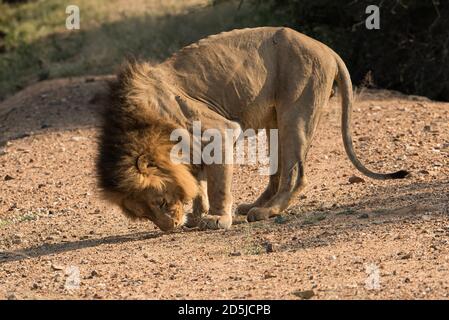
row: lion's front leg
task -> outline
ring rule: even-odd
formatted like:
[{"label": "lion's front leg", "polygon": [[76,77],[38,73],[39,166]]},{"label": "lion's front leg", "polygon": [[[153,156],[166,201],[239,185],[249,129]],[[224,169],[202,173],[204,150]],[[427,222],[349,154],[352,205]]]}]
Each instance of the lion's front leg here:
[{"label": "lion's front leg", "polygon": [[184,226],[191,228],[198,226],[200,222],[202,217],[208,213],[209,209],[209,203],[207,191],[207,181],[206,174],[205,170],[201,170],[200,174],[197,177],[199,184],[199,188],[197,197],[193,201],[193,205],[192,212],[187,214],[187,220]]},{"label": "lion's front leg", "polygon": [[232,195],[231,190],[233,166],[229,164],[212,164],[206,166],[208,192],[207,192],[210,203],[209,214],[203,217],[199,225],[201,229],[229,229],[232,224]]}]

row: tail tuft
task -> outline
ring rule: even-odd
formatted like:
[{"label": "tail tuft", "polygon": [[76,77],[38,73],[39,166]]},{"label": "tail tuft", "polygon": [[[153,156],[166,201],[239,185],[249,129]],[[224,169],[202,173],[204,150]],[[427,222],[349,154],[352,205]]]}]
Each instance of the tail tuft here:
[{"label": "tail tuft", "polygon": [[391,179],[402,179],[408,176],[409,174],[409,172],[405,170],[401,170],[390,174],[389,177]]}]

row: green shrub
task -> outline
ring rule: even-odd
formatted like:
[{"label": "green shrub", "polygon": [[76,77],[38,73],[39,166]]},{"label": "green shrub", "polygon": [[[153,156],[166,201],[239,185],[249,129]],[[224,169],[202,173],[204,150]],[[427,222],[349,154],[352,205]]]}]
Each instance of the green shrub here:
[{"label": "green shrub", "polygon": [[[311,36],[327,44],[342,56],[351,72],[354,83],[359,84],[370,71],[375,85],[379,87],[398,90],[408,94],[424,95],[439,100],[449,101],[449,1],[395,0],[349,0],[345,1],[325,0],[270,0],[268,6],[266,1],[253,0],[261,17],[265,18],[267,24],[286,25]],[[368,30],[365,25],[365,19],[369,16],[365,12],[367,6],[373,4],[380,7],[380,30]]]}]

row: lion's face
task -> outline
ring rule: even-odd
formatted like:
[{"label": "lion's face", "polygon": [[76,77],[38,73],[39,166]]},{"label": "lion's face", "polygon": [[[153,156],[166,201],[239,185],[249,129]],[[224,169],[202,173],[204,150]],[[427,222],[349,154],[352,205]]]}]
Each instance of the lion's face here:
[{"label": "lion's face", "polygon": [[183,202],[179,199],[177,199],[156,193],[148,190],[136,194],[132,194],[124,197],[119,205],[126,214],[131,217],[147,219],[151,220],[155,224],[163,231],[170,231],[184,224],[185,220],[185,216],[183,208]]},{"label": "lion's face", "polygon": [[97,161],[97,169],[99,185],[105,198],[121,207],[123,212],[131,218],[138,218],[149,219],[164,231],[170,231],[184,223],[184,215],[183,204],[196,197],[198,190],[197,179],[192,175],[193,169],[189,163],[172,162],[171,152],[175,143],[170,138],[174,130],[179,129],[180,125],[168,117],[164,117],[155,111],[158,107],[157,103],[151,99],[151,93],[147,89],[147,81],[151,68],[146,64],[127,64],[118,76],[110,85],[109,96],[105,101]]}]

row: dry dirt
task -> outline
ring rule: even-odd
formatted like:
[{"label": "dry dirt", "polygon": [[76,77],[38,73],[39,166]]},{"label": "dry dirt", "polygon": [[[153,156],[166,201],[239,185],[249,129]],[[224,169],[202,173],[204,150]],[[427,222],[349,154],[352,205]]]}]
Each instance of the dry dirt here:
[{"label": "dry dirt", "polygon": [[[352,167],[344,152],[340,134],[340,107],[338,99],[333,98],[321,123],[308,159],[307,170],[310,185],[282,218],[249,224],[240,217],[230,231],[181,231],[163,234],[150,223],[129,221],[115,208],[99,199],[95,179],[94,164],[96,148],[98,99],[95,94],[103,89],[104,79],[99,77],[57,80],[40,83],[24,90],[0,105],[0,219],[0,299],[34,299],[38,298],[77,299],[193,299],[238,298],[297,299],[302,297],[314,299],[421,299],[449,298],[449,104],[433,102],[421,97],[406,96],[393,92],[372,90],[359,93],[353,116],[354,141],[360,158],[371,168],[383,171],[405,168],[412,171],[411,177],[400,181],[374,181],[366,178],[360,183],[348,183],[352,175],[362,176]],[[233,189],[236,203],[255,198],[265,186],[266,178],[259,176],[255,167],[236,167]],[[79,288],[76,279],[79,270]]]}]

